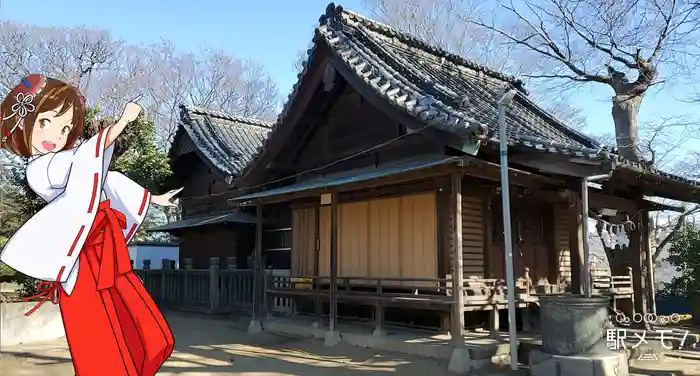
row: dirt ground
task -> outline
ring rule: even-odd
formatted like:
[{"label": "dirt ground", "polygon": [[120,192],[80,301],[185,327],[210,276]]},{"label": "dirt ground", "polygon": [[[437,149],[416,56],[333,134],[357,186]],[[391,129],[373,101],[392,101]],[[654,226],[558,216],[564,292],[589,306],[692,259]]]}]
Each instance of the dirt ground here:
[{"label": "dirt ground", "polygon": [[[175,337],[175,352],[157,375],[200,376],[214,375],[219,376],[237,375],[260,376],[284,375],[327,376],[376,375],[394,373],[409,376],[439,376],[446,375],[446,364],[433,360],[360,348],[344,344],[331,348],[325,347],[321,341],[309,340],[262,334],[251,336],[241,329],[246,325],[223,319],[214,320],[196,315],[168,313],[167,318]],[[65,341],[60,340],[37,345],[8,348],[0,356],[0,376],[73,376],[74,372]]]},{"label": "dirt ground", "polygon": [[[245,332],[245,322],[238,322],[231,318],[213,319],[209,317],[178,313],[168,313],[167,318],[174,334],[176,343],[175,352],[157,375],[202,376],[226,376],[230,375],[247,376],[299,375],[304,376],[325,376],[330,374],[337,376],[381,375],[391,373],[407,376],[442,376],[447,374],[445,362],[435,360],[356,347],[341,343],[334,348],[325,347],[321,341],[283,337],[266,334],[251,336]],[[5,349],[0,356],[0,376],[74,376],[73,369],[65,340]],[[700,360],[667,358],[660,361],[638,361],[631,364],[630,369],[633,375],[664,376],[700,376]]]}]

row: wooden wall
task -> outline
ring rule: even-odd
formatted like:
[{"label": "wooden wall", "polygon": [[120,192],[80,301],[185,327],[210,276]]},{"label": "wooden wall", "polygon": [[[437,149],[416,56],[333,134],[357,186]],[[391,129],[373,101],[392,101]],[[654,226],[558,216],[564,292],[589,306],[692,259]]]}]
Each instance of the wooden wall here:
[{"label": "wooden wall", "polygon": [[[511,199],[511,224],[513,247],[513,265],[516,278],[524,277],[526,268],[529,269],[529,276],[534,284],[557,283],[559,273],[559,262],[568,262],[568,250],[569,244],[567,218],[560,218],[556,215],[566,216],[566,212],[562,213],[555,213],[554,204],[539,200],[533,196],[523,196],[513,195]],[[495,195],[487,198],[488,202],[484,207],[485,235],[484,241],[486,249],[484,276],[488,278],[505,278],[506,273],[504,251],[503,224],[501,196]],[[562,254],[559,258],[560,248],[566,246],[567,257]],[[565,266],[570,269],[569,264]]]},{"label": "wooden wall", "polygon": [[183,211],[186,217],[188,212],[189,204],[187,199],[205,197],[212,194],[216,194],[225,192],[229,189],[226,184],[221,174],[212,170],[196,153],[191,153],[180,157],[173,169],[173,176],[170,183],[175,187],[184,187],[181,195],[183,206]]},{"label": "wooden wall", "polygon": [[[325,115],[311,126],[308,144],[303,146],[299,152],[297,162],[293,166],[296,172],[306,171],[335,162],[317,173],[334,173],[362,167],[383,165],[396,160],[432,153],[442,153],[442,146],[418,133],[405,136],[380,148],[375,148],[379,144],[406,134],[406,127],[393,120],[361,97],[352,87],[348,86],[331,106]],[[371,148],[376,149],[340,162],[339,160]],[[316,174],[308,173],[299,177],[299,181],[314,178]],[[289,155],[281,154],[279,158],[290,158]]]},{"label": "wooden wall", "polygon": [[306,208],[299,208],[292,211],[292,240],[291,263],[291,273],[295,276],[310,276],[315,274],[315,262],[317,246],[317,212],[316,207],[308,207]]},{"label": "wooden wall", "polygon": [[[396,197],[341,203],[339,207],[338,252],[338,275],[342,277],[431,278],[451,273],[451,241],[444,225],[451,228],[447,217],[441,219],[438,229],[438,214],[446,215],[449,207],[446,199],[440,200],[441,210],[437,208],[437,195],[432,192]],[[534,283],[556,283],[561,280],[571,282],[571,264],[569,248],[569,210],[566,204],[534,206],[518,203],[512,213],[516,216],[527,209],[536,212],[514,219],[514,239],[522,239],[515,249],[514,261],[517,277],[522,277],[526,266]],[[503,255],[500,204],[498,196],[490,197],[480,192],[469,192],[462,195],[463,274],[465,278],[504,278],[505,264]],[[330,272],[330,206],[295,208],[293,218],[292,274],[328,276]],[[443,238],[438,240],[438,230]]]},{"label": "wooden wall", "polygon": [[232,228],[221,225],[214,225],[181,230],[179,241],[180,251],[180,265],[184,267],[184,258],[192,258],[193,260],[195,269],[205,269],[209,267],[209,257],[220,257],[222,267],[225,267],[226,261],[226,257],[238,256],[237,252],[239,249],[237,231]]},{"label": "wooden wall", "polygon": [[[339,204],[338,237],[338,275],[352,277],[421,278],[438,278],[437,229],[437,211],[435,193],[426,193]],[[315,236],[315,208],[311,208],[295,209],[293,219],[294,237],[292,255],[292,275],[308,275],[313,269],[309,262],[314,259],[315,242],[310,240]],[[318,228],[318,276],[330,276],[330,206],[322,206],[319,213]]]},{"label": "wooden wall", "polygon": [[476,195],[462,195],[462,220],[463,248],[462,252],[463,258],[463,272],[465,278],[474,277],[485,277],[485,263],[484,242],[486,234],[484,228],[484,199]]}]

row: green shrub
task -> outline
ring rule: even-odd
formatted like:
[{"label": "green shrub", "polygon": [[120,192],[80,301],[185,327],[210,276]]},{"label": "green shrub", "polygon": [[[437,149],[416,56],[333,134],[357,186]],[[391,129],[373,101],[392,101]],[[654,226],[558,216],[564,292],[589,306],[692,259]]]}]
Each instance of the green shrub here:
[{"label": "green shrub", "polygon": [[689,292],[700,291],[700,229],[694,225],[686,225],[683,229],[674,236],[670,243],[668,261],[681,275],[673,278],[670,283],[664,283],[663,295],[687,296]]}]

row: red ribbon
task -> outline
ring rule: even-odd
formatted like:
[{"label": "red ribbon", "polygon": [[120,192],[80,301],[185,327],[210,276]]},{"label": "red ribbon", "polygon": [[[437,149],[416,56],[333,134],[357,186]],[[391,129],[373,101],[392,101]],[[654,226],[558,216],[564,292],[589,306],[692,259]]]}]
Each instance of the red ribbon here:
[{"label": "red ribbon", "polygon": [[42,305],[47,301],[49,301],[53,304],[58,304],[59,302],[58,292],[57,290],[59,286],[61,277],[64,271],[65,267],[61,267],[55,282],[50,282],[44,281],[40,282],[37,288],[38,293],[33,296],[24,298],[25,301],[31,301],[38,298],[43,298],[32,309],[25,314],[25,316],[29,316],[37,310]]}]

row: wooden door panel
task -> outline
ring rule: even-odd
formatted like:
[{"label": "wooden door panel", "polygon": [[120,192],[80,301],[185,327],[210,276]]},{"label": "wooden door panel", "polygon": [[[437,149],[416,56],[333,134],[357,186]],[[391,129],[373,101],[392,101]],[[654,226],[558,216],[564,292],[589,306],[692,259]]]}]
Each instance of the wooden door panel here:
[{"label": "wooden door panel", "polygon": [[[547,278],[549,273],[549,251],[545,234],[545,215],[552,210],[545,205],[530,202],[525,199],[511,201],[511,222],[513,246],[513,261],[515,278],[525,277],[525,268],[529,269],[530,277],[533,283]],[[492,241],[489,247],[489,273],[496,278],[505,278],[505,255],[503,249],[503,227],[502,206],[500,197],[496,196],[491,201],[491,226],[492,232],[491,237]]]}]

